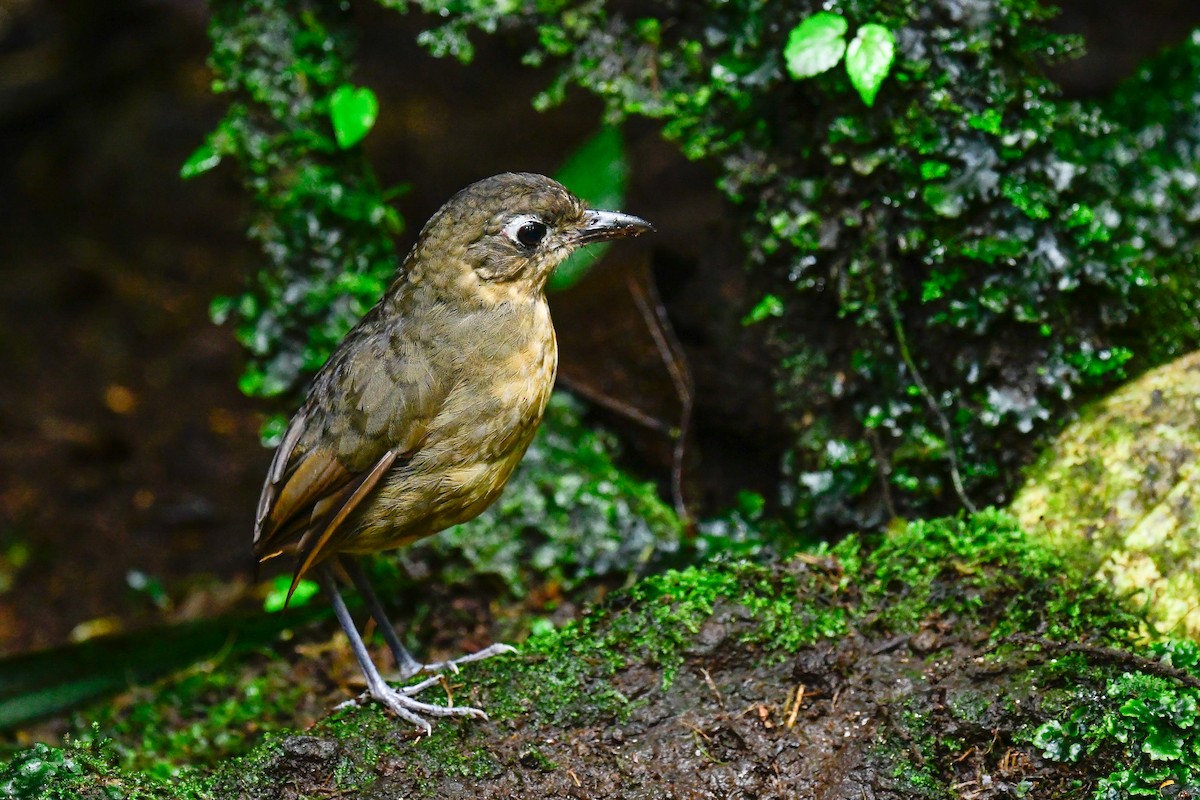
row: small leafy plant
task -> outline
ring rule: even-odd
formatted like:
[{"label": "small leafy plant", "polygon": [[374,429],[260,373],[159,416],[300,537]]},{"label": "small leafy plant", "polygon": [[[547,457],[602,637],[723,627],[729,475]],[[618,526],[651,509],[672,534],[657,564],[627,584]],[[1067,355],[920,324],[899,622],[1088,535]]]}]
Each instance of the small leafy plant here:
[{"label": "small leafy plant", "polygon": [[377,98],[373,91],[366,87],[356,87],[350,84],[343,84],[334,91],[330,99],[330,115],[336,140],[340,148],[345,149],[352,147],[363,139],[373,126],[377,116],[379,107]]},{"label": "small leafy plant", "polygon": [[[1114,797],[1146,796],[1159,797],[1164,788],[1184,789],[1200,787],[1200,690],[1146,672],[1125,672],[1108,681],[1103,697],[1096,697],[1091,690],[1079,690],[1078,703],[1063,720],[1051,720],[1038,727],[1030,740],[1050,760],[1075,763],[1101,752],[1115,756],[1118,767],[1101,780],[1092,796],[1098,800]],[[1189,640],[1159,643],[1154,650],[1167,667],[1195,674],[1198,657],[1197,644]]]},{"label": "small leafy plant", "polygon": [[868,107],[873,106],[879,89],[890,71],[895,57],[895,37],[891,30],[877,23],[869,23],[861,27],[852,41],[847,45],[845,38],[849,26],[845,18],[835,12],[821,11],[807,18],[791,30],[784,52],[788,72],[795,79],[809,78],[832,69],[845,56],[846,70],[852,84]]}]

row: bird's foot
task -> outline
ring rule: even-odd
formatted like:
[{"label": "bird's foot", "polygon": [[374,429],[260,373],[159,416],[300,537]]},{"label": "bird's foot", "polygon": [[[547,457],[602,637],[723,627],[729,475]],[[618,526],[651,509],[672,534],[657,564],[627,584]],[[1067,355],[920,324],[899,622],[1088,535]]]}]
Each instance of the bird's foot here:
[{"label": "bird's foot", "polygon": [[449,660],[424,664],[413,663],[401,672],[405,680],[421,673],[434,674],[446,672],[454,674],[458,674],[460,665],[483,660],[498,655],[517,652],[516,648],[502,643],[496,643],[479,651]]},{"label": "bird's foot", "polygon": [[442,682],[442,675],[438,674],[409,686],[393,687],[383,682],[369,683],[368,689],[356,698],[340,704],[338,709],[353,705],[358,705],[370,699],[379,702],[401,719],[414,725],[426,735],[432,733],[432,726],[425,717],[442,717],[457,716],[481,719],[487,719],[487,714],[481,709],[468,706],[444,706],[427,703],[414,699],[417,694],[426,689]]}]

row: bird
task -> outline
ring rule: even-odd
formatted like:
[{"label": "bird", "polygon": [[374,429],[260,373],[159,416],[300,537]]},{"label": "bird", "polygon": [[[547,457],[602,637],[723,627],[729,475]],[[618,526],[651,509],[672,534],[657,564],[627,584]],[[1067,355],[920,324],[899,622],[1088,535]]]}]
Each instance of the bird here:
[{"label": "bird", "polygon": [[[593,210],[556,180],[534,173],[504,173],[475,182],[455,194],[426,223],[383,296],[345,336],[313,379],[305,400],[290,421],[271,460],[259,500],[254,531],[254,553],[258,563],[287,554],[296,559],[288,600],[303,577],[312,572],[330,601],[367,682],[364,694],[428,735],[431,717],[487,718],[483,709],[423,702],[416,696],[458,665],[514,650],[502,643],[454,660],[424,665],[407,652],[372,589],[359,560],[362,556],[402,547],[477,516],[496,500],[530,443],[544,415],[557,372],[557,343],[545,291],[548,277],[574,250],[592,243],[634,236],[655,230],[645,219],[622,212]],[[337,564],[342,564],[386,640],[403,683],[424,672],[432,676],[408,686],[390,686],[372,659],[339,591]]]}]

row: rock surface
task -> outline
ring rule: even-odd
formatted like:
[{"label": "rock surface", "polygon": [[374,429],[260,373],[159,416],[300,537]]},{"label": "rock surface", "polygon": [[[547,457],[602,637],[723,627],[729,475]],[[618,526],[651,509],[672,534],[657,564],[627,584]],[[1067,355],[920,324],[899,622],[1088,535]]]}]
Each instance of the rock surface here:
[{"label": "rock surface", "polygon": [[1150,372],[1086,409],[1079,420],[1070,425],[1030,471],[1027,482],[1010,507],[1032,536],[1043,538],[1051,547],[1071,554],[1118,590],[1149,606],[1149,617],[1163,632],[1194,637],[1200,634],[1200,469],[1200,355],[1197,351]]}]

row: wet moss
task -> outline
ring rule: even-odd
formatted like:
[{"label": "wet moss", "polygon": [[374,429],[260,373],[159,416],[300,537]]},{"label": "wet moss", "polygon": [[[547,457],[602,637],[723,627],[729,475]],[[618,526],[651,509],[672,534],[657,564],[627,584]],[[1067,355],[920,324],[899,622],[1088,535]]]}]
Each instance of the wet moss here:
[{"label": "wet moss", "polygon": [[867,568],[875,578],[863,588],[890,626],[899,630],[915,630],[929,614],[973,624],[984,618],[997,620],[994,636],[999,637],[1020,631],[1043,630],[1049,637],[1069,639],[1095,636],[1127,643],[1141,618],[1113,602],[1110,588],[1096,581],[1063,581],[1063,575],[1076,576],[1076,568],[1068,557],[1046,548],[1032,546],[1014,518],[1002,512],[986,511],[969,517],[915,522],[889,535],[867,559]]},{"label": "wet moss", "polygon": [[[150,774],[120,767],[121,751],[100,743],[102,728],[92,742],[23,752],[0,775],[0,785],[31,772],[46,777],[29,797],[55,797],[65,787],[118,785],[149,797],[274,796],[281,781],[303,778],[337,790],[367,792],[376,781],[405,778],[435,794],[442,780],[490,782],[514,767],[552,772],[553,754],[504,749],[530,730],[608,730],[621,727],[682,679],[684,664],[708,664],[718,653],[734,651],[762,668],[789,657],[858,641],[909,642],[924,656],[905,665],[904,681],[942,687],[913,693],[902,704],[881,711],[873,759],[918,796],[942,786],[962,755],[999,726],[1067,763],[1083,760],[1098,775],[1127,771],[1140,786],[1162,774],[1161,755],[1170,754],[1181,781],[1190,779],[1191,740],[1188,719],[1167,711],[1194,702],[1193,689],[1138,665],[1152,663],[1156,652],[1180,670],[1196,671],[1196,645],[1165,641],[1144,662],[1134,641],[1142,631],[1140,617],[1124,610],[1106,587],[1079,574],[1069,561],[1024,538],[1014,519],[992,510],[970,517],[919,522],[893,532],[875,547],[865,548],[857,539],[776,565],[728,561],[647,578],[562,628],[542,630],[522,644],[522,654],[473,665],[448,682],[457,703],[478,703],[490,711],[492,723],[441,724],[415,747],[405,731],[375,705],[345,708],[300,735],[275,731],[245,755],[167,783],[159,766]],[[1054,660],[1055,642],[1094,642]],[[977,681],[1005,673],[1001,689],[984,695]],[[196,752],[181,736],[168,740],[184,758]],[[1139,750],[1152,734],[1167,742],[1152,752]],[[1148,710],[1136,718],[1125,712],[1135,708],[1138,697]],[[163,692],[172,709],[179,690]],[[31,769],[32,762],[66,765]],[[140,717],[151,728],[159,716]],[[1083,750],[1069,746],[1082,735]],[[1010,638],[1033,634],[1035,642]]]},{"label": "wet moss", "polygon": [[209,796],[201,782],[187,779],[169,781],[120,768],[102,740],[90,742],[67,742],[60,749],[39,743],[17,754],[0,772],[0,797],[24,800],[28,798],[69,798],[81,800],[167,800],[200,800]]},{"label": "wet moss", "polygon": [[105,753],[122,767],[166,780],[177,779],[183,772],[245,751],[260,739],[263,731],[294,723],[310,689],[286,660],[264,651],[246,656],[231,665],[220,662],[204,662],[156,684],[137,688],[113,702],[98,705],[77,716],[75,737],[86,743],[96,738],[91,729],[105,731]]}]

